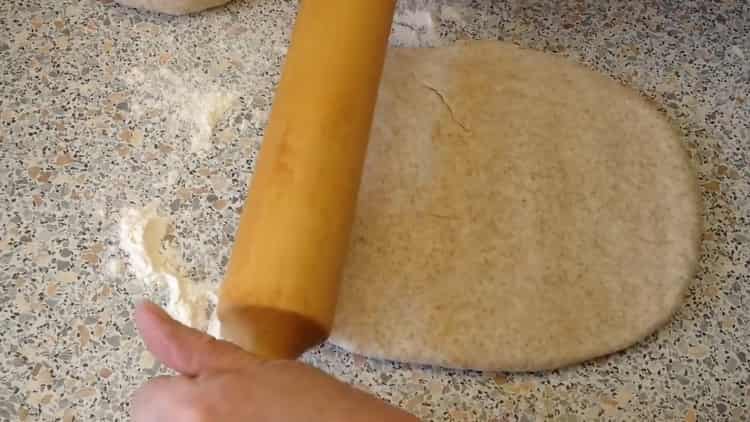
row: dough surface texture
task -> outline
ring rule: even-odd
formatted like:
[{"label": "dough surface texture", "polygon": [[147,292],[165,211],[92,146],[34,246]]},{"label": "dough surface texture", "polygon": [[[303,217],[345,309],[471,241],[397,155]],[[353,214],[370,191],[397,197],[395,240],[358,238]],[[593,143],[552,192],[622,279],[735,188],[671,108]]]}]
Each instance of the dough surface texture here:
[{"label": "dough surface texture", "polygon": [[391,49],[386,65],[361,189],[349,260],[344,272],[337,315],[331,341],[348,350],[373,357],[458,368],[517,371],[557,368],[625,349],[664,325],[682,302],[687,286],[693,280],[699,255],[702,219],[697,180],[676,131],[653,105],[629,88],[561,57],[495,42],[466,42],[441,49]]},{"label": "dough surface texture", "polygon": [[181,15],[199,12],[208,9],[224,5],[232,0],[114,0],[120,4],[129,7],[137,8],[145,10],[173,15]]}]

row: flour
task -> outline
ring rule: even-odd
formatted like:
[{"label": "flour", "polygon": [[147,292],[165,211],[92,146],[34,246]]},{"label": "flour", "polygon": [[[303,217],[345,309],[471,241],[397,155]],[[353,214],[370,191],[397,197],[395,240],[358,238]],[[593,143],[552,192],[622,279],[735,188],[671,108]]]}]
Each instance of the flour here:
[{"label": "flour", "polygon": [[436,30],[436,26],[433,16],[433,12],[427,9],[419,8],[415,10],[399,10],[394,17],[391,39],[392,44],[399,47],[433,47],[437,45],[440,38]]},{"label": "flour", "polygon": [[121,219],[119,227],[120,247],[127,255],[130,267],[138,279],[142,280],[146,285],[161,288],[166,288],[168,293],[167,311],[176,320],[191,327],[208,332],[215,337],[219,336],[220,326],[216,312],[217,296],[214,290],[190,281],[181,271],[182,265],[173,244],[165,240],[171,221],[157,214],[157,205],[153,204],[141,209],[126,208],[121,211]]},{"label": "flour", "polygon": [[458,24],[462,24],[462,25],[466,23],[461,12],[455,7],[447,5],[441,5],[440,11],[441,19],[445,21],[450,21]]},{"label": "flour", "polygon": [[216,126],[237,101],[239,96],[211,84],[200,76],[189,74],[179,74],[166,67],[162,67],[155,70],[146,70],[134,68],[122,78],[138,92],[138,102],[130,105],[137,118],[164,114],[166,122],[166,137],[175,137],[182,132],[191,138],[191,152],[203,152],[211,147],[211,137]]},{"label": "flour", "polygon": [[231,108],[237,97],[235,95],[223,92],[200,92],[189,95],[186,104],[181,110],[183,118],[187,121],[193,123],[197,132],[193,137],[191,145],[191,151],[196,152],[208,149],[211,145],[210,138],[214,128],[225,113]]},{"label": "flour", "polygon": [[107,274],[111,277],[119,277],[122,273],[122,264],[120,260],[115,258],[111,258],[107,263],[106,268]]}]

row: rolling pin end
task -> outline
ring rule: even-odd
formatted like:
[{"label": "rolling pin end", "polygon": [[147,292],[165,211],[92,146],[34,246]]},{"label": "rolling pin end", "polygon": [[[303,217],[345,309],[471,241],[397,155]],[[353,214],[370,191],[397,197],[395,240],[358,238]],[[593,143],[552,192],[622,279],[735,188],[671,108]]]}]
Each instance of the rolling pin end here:
[{"label": "rolling pin end", "polygon": [[221,333],[223,338],[230,341],[258,357],[264,359],[296,359],[307,350],[323,342],[327,339],[329,332],[316,322],[295,313],[276,309],[253,306],[245,306],[219,310],[219,316],[222,324]]}]

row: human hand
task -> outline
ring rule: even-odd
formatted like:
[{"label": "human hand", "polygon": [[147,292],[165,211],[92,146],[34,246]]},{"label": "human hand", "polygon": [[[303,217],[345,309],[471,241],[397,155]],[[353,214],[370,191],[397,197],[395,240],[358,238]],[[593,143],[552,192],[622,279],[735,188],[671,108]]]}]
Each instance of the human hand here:
[{"label": "human hand", "polygon": [[137,307],[135,315],[136,323],[147,347],[158,360],[182,375],[157,377],[142,386],[134,395],[132,413],[134,422],[170,421],[189,422],[219,421],[226,422],[293,422],[297,421],[356,422],[384,421],[395,422],[418,422],[417,418],[391,406],[380,400],[339,381],[312,367],[296,361],[263,361],[232,344],[212,337],[174,321],[160,307],[145,301]]}]

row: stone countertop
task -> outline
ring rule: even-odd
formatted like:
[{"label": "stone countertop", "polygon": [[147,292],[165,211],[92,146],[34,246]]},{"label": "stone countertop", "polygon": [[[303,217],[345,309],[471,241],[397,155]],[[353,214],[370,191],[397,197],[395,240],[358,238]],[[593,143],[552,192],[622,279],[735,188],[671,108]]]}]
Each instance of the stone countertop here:
[{"label": "stone countertop", "polygon": [[[237,0],[227,7],[180,19],[115,6],[111,0],[5,0],[0,3],[0,328],[0,421],[128,421],[129,393],[162,369],[143,348],[130,317],[136,300],[159,295],[134,277],[119,250],[117,227],[120,209],[158,202],[160,213],[173,219],[171,238],[177,241],[189,278],[215,285],[220,281],[286,48],[297,3],[278,0]],[[750,308],[750,111],[750,4],[746,1],[577,1],[405,0],[400,3],[392,40],[393,45],[432,46],[460,39],[499,39],[568,56],[623,82],[653,99],[679,127],[699,175],[705,207],[705,233],[699,273],[684,305],[667,327],[622,353],[558,371],[527,374],[465,372],[368,360],[327,345],[307,354],[304,360],[409,410],[427,420],[562,420],[750,421]],[[214,95],[229,95],[236,101],[209,133],[186,129],[183,120]]]}]

